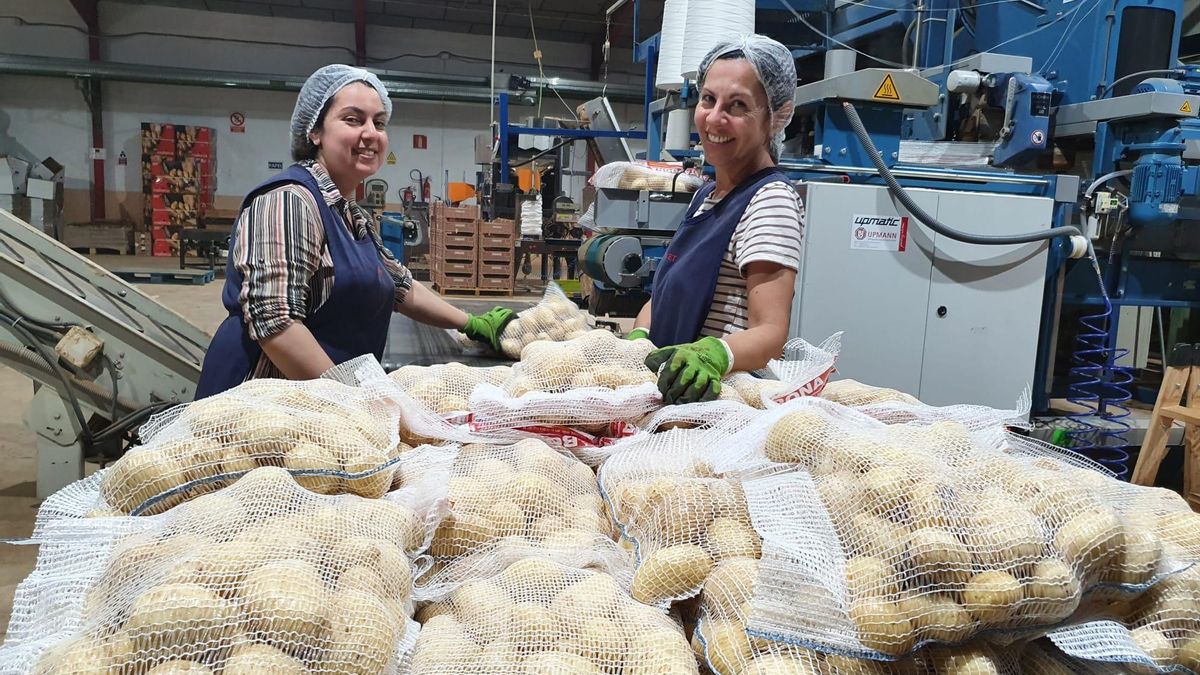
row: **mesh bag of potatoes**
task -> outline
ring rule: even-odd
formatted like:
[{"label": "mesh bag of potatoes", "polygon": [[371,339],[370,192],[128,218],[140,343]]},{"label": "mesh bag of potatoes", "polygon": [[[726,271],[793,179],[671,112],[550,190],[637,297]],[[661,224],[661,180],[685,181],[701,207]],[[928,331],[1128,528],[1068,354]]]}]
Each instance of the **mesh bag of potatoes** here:
[{"label": "mesh bag of potatoes", "polygon": [[636,553],[636,564],[631,593],[640,602],[664,607],[673,602],[696,596],[714,565],[728,558],[759,556],[761,540],[753,527],[742,487],[747,475],[739,472],[720,473],[715,470],[712,453],[722,449],[709,443],[714,439],[729,439],[724,430],[680,428],[634,438],[603,463],[599,475],[601,487],[624,542]]},{"label": "mesh bag of potatoes", "polygon": [[398,441],[399,412],[384,389],[372,382],[356,387],[329,378],[300,382],[270,379],[252,380],[226,392],[173,409],[152,419],[141,431],[146,444],[133,449],[104,471],[99,483],[99,499],[88,510],[99,508],[132,515],[150,515],[163,512],[189,499],[223,487],[245,473],[261,466],[284,467],[298,476],[306,487],[325,494],[350,493],[368,497],[381,497],[390,487],[392,468],[409,446]]},{"label": "mesh bag of potatoes", "polygon": [[557,284],[550,282],[547,286],[541,301],[533,307],[522,311],[506,325],[500,336],[501,353],[512,359],[520,359],[525,347],[537,341],[563,341],[572,339],[595,328],[595,318],[575,305],[565,294]]},{"label": "mesh bag of potatoes", "polygon": [[525,673],[556,673],[577,675],[684,675],[698,673],[696,661],[680,628],[660,611],[634,601],[617,580],[603,573],[563,566],[541,558],[522,558],[513,562],[497,574],[463,583],[446,599],[423,608],[418,614],[423,626],[412,657],[412,674]]},{"label": "mesh bag of potatoes", "polygon": [[1088,664],[1066,655],[1048,637],[1026,643],[1019,648],[1022,675],[1116,675],[1129,672],[1116,664]]},{"label": "mesh bag of potatoes", "polygon": [[827,401],[809,398],[793,401],[759,417],[743,435],[761,446],[762,457],[803,469],[747,484],[746,496],[756,529],[763,539],[763,564],[771,573],[761,575],[750,627],[800,645],[816,645],[868,658],[895,658],[931,642],[957,644],[982,633],[1017,635],[1041,632],[1076,616],[1083,599],[1112,588],[1138,592],[1184,566],[1164,553],[1160,537],[1139,530],[1077,478],[1083,472],[1050,456],[1033,458],[980,446],[965,426],[944,421],[926,425],[888,425]]},{"label": "mesh bag of potatoes", "polygon": [[778,673],[881,675],[894,673],[898,675],[984,675],[1019,674],[1018,658],[986,645],[973,645],[927,649],[913,656],[893,662],[866,660],[842,654],[822,653],[802,647],[774,641],[765,636],[746,630],[760,562],[751,558],[731,558],[717,563],[704,585],[700,598],[700,619],[691,644],[701,660],[717,675],[766,675]]},{"label": "mesh bag of potatoes", "polygon": [[540,556],[579,568],[593,567],[627,579],[631,565],[628,554],[617,546],[593,470],[572,458],[559,453],[537,439],[526,439],[511,445],[465,445],[458,451],[445,488],[450,510],[435,531],[429,549],[434,561],[429,570],[417,579],[417,599],[439,599],[463,582],[494,575],[514,559],[526,556]]},{"label": "mesh bag of potatoes", "polygon": [[469,411],[469,399],[472,391],[478,386],[485,383],[495,386],[502,386],[511,378],[511,366],[473,367],[454,362],[427,366],[405,365],[391,373],[387,376],[403,391],[438,414],[445,416],[461,415]]},{"label": "mesh bag of potatoes", "polygon": [[786,342],[781,358],[769,361],[767,367],[757,373],[738,372],[729,375],[722,381],[722,398],[741,401],[755,408],[762,409],[802,396],[815,396],[822,392],[834,371],[834,365],[841,347],[841,332],[831,336],[818,345],[813,345],[802,339],[796,338]]},{"label": "mesh bag of potatoes", "polygon": [[620,161],[607,163],[597,169],[590,180],[591,184],[598,188],[611,188],[660,191],[695,192],[704,182],[702,177],[693,169],[685,169],[680,163],[636,161]]},{"label": "mesh bag of potatoes", "polygon": [[[155,673],[168,672],[261,673],[394,673],[415,641],[416,625],[410,618],[413,569],[410,559],[425,539],[425,524],[415,511],[391,499],[366,499],[352,495],[324,496],[305,490],[281,467],[256,468],[222,491],[202,496],[157,517],[76,521],[75,526],[108,531],[113,542],[108,557],[90,561],[95,571],[85,588],[64,579],[75,607],[68,613],[42,613],[38,606],[17,613],[23,620],[9,636],[22,673]],[[50,583],[71,569],[42,556],[37,567],[48,575],[37,583]],[[145,523],[139,532],[125,536],[112,520]],[[27,647],[24,637],[36,635],[37,650]]]},{"label": "mesh bag of potatoes", "polygon": [[644,360],[653,348],[648,340],[623,340],[605,330],[593,330],[566,342],[536,342],[524,348],[520,363],[513,368],[513,376],[503,388],[480,385],[471,396],[472,430],[486,433],[542,426],[576,428],[588,434],[602,434],[615,423],[631,423],[662,406],[662,398],[657,388],[655,374],[645,367]]}]

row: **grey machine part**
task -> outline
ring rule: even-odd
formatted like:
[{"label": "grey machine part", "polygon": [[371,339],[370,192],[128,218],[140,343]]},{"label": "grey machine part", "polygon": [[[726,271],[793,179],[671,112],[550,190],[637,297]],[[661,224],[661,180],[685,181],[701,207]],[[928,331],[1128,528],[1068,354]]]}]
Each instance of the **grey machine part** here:
[{"label": "grey machine part", "polygon": [[[615,115],[607,98],[599,97],[584,103],[584,110],[590,122],[590,129],[601,131],[621,131]],[[600,165],[618,161],[633,161],[634,157],[626,138],[594,138],[594,144],[600,156]]]},{"label": "grey machine part", "polygon": [[[806,187],[805,201],[809,222],[819,224],[808,231],[797,281],[790,335],[815,343],[835,332],[844,330],[842,351],[838,363],[838,375],[905,391],[932,405],[970,403],[1008,409],[1032,385],[1047,260],[1046,242],[1007,246],[980,246],[961,243],[934,233],[897,205],[884,187],[811,182]],[[912,188],[908,192],[923,209],[941,221],[960,222],[969,213],[972,231],[999,235],[1051,226],[1054,201],[1048,198]],[[879,246],[865,243],[873,234],[889,234]],[[905,228],[903,251],[897,235]]]},{"label": "grey machine part", "polygon": [[[83,476],[84,445],[93,432],[84,429],[73,406],[76,401],[85,418],[134,419],[151,407],[192,400],[210,335],[132,286],[5,211],[0,211],[0,310],[18,320],[0,323],[0,362],[33,379],[36,393],[24,420],[36,436],[38,459],[37,495],[43,498]],[[71,349],[56,353],[51,325],[82,327],[87,333],[74,332],[92,342],[89,355],[67,369],[62,363],[73,358]],[[31,350],[29,336],[41,335],[40,350]]]},{"label": "grey machine part", "polygon": [[593,230],[600,233],[633,232],[643,233],[654,232],[674,232],[682,222],[694,193],[675,193],[613,188],[599,188],[595,193]]}]

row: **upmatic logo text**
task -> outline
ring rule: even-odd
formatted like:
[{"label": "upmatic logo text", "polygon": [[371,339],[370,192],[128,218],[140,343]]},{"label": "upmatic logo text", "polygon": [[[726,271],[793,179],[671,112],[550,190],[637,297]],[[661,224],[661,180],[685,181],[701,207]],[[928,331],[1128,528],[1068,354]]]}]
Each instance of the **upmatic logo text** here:
[{"label": "upmatic logo text", "polygon": [[862,215],[854,215],[852,220],[851,229],[852,234],[851,247],[856,249],[877,250],[905,251],[907,242],[908,217],[898,216]]}]

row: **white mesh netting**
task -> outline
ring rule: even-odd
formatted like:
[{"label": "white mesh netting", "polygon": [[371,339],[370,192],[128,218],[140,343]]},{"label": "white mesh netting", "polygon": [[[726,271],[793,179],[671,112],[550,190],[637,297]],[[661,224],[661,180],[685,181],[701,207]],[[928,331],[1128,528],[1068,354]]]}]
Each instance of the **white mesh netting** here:
[{"label": "white mesh netting", "polygon": [[747,632],[746,623],[759,571],[759,561],[752,558],[730,558],[717,563],[704,583],[700,599],[700,623],[693,636],[693,649],[715,675],[737,675],[743,673],[811,673],[825,675],[852,674],[895,674],[916,675],[922,673],[968,675],[1008,674],[1015,675],[1022,672],[1019,657],[985,645],[928,649],[914,656],[895,662],[870,661],[837,654],[824,654],[797,646],[771,641]]},{"label": "white mesh netting", "polygon": [[742,401],[755,408],[762,409],[802,396],[813,396],[821,394],[834,370],[837,357],[841,347],[841,333],[837,333],[815,346],[799,338],[787,341],[781,359],[771,359],[765,369],[755,374],[740,372],[729,375],[722,382],[722,398]]},{"label": "white mesh netting", "polygon": [[398,500],[318,495],[304,489],[281,467],[256,468],[221,492],[204,495],[159,516],[57,521],[47,526],[36,569],[18,588],[9,633],[0,654],[0,669],[5,672],[70,673],[156,673],[191,668],[190,672],[259,673],[392,673],[416,641],[416,624],[410,620],[413,569],[409,557],[426,539],[424,520]]},{"label": "white mesh netting", "polygon": [[469,581],[457,587],[449,597],[422,609],[418,615],[424,624],[412,658],[413,674],[520,673],[550,673],[589,675],[684,675],[698,673],[696,661],[681,630],[662,612],[634,601],[616,579],[602,573],[563,566],[542,558],[518,558],[496,575]]},{"label": "white mesh netting", "polygon": [[[749,416],[735,416],[713,427],[673,428],[654,434],[642,434],[617,444],[615,453],[602,465],[599,476],[602,491],[624,540],[634,550],[637,560],[632,589],[635,600],[661,606],[696,595],[714,564],[728,558],[759,556],[761,539],[753,528],[743,490],[744,474],[717,472],[713,458],[730,451],[734,433],[729,431]],[[738,404],[723,402],[700,404],[709,410],[730,409]]]},{"label": "white mesh netting", "polygon": [[[561,445],[565,442],[592,447],[606,443],[600,439],[622,434],[627,426],[663,405],[654,375],[644,366],[644,359],[654,347],[646,340],[623,340],[606,331],[596,330],[565,342],[535,342],[524,349],[521,362],[513,367],[513,376],[503,388],[480,385],[471,396],[472,430],[481,433],[523,432]],[[563,433],[569,429],[581,434]]]},{"label": "white mesh netting", "polygon": [[597,188],[614,188],[640,190],[695,192],[705,181],[694,169],[686,169],[680,164],[662,162],[630,161],[620,161],[607,163],[596,170],[589,182]]},{"label": "white mesh netting", "polygon": [[485,383],[500,387],[511,378],[511,366],[471,367],[456,362],[427,366],[405,365],[387,375],[400,389],[438,414],[446,416],[466,414],[469,409],[469,399],[472,391],[478,386]]},{"label": "white mesh netting", "polygon": [[417,592],[418,599],[439,599],[463,582],[491,576],[517,558],[536,555],[575,567],[601,569],[620,578],[627,578],[631,564],[627,553],[616,545],[610,519],[600,496],[594,471],[579,461],[558,453],[537,439],[526,439],[511,445],[463,445],[455,459],[445,488],[451,511],[435,532],[429,549],[434,561],[428,572],[418,579]]},{"label": "white mesh netting", "polygon": [[166,411],[152,418],[139,432],[146,443],[131,450],[101,474],[98,483],[88,478],[48,498],[38,516],[39,525],[56,517],[80,517],[91,512],[143,515],[159,514],[189,499],[222,488],[254,468],[265,466],[284,467],[307,488],[325,494],[351,493],[367,497],[381,497],[392,484],[393,467],[411,447],[398,440],[400,410],[390,395],[383,370],[373,361],[359,360],[331,371],[329,378],[299,382],[269,379],[252,380],[226,392]]},{"label": "white mesh netting", "polygon": [[[1159,537],[1139,530],[1080,478],[1087,473],[1051,456],[1032,457],[978,445],[964,425],[947,422],[919,425],[887,425],[822,399],[801,399],[760,416],[739,436],[761,451],[761,457],[803,469],[745,483],[745,493],[756,531],[763,537],[762,574],[749,623],[750,632],[795,644],[872,658],[898,657],[927,642],[959,643],[985,631],[1021,633],[1046,629],[1074,615],[1085,595],[1104,588],[1143,589],[1184,564],[1165,555]],[[1097,473],[1093,482],[1112,480]]]},{"label": "white mesh netting", "polygon": [[550,282],[547,286],[542,300],[533,307],[518,313],[516,317],[506,325],[500,336],[501,352],[512,359],[521,359],[524,348],[536,341],[566,341],[582,335],[595,327],[595,318],[575,305],[563,292],[557,284]]}]

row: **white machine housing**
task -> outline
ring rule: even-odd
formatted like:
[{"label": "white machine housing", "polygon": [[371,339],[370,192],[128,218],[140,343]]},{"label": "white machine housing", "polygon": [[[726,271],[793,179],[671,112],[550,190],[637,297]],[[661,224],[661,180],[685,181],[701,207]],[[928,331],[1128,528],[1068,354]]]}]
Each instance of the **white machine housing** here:
[{"label": "white machine housing", "polygon": [[[1047,263],[1046,242],[1014,246],[984,246],[959,243],[932,232],[894,201],[883,186],[812,183],[802,187],[806,210],[805,240],[789,332],[815,344],[836,331],[844,331],[836,376],[905,391],[934,406],[967,403],[1009,408],[1032,387]],[[1051,226],[1053,201],[1049,198],[927,189],[908,189],[918,204],[940,221],[960,230],[997,235],[1033,231]]]}]

